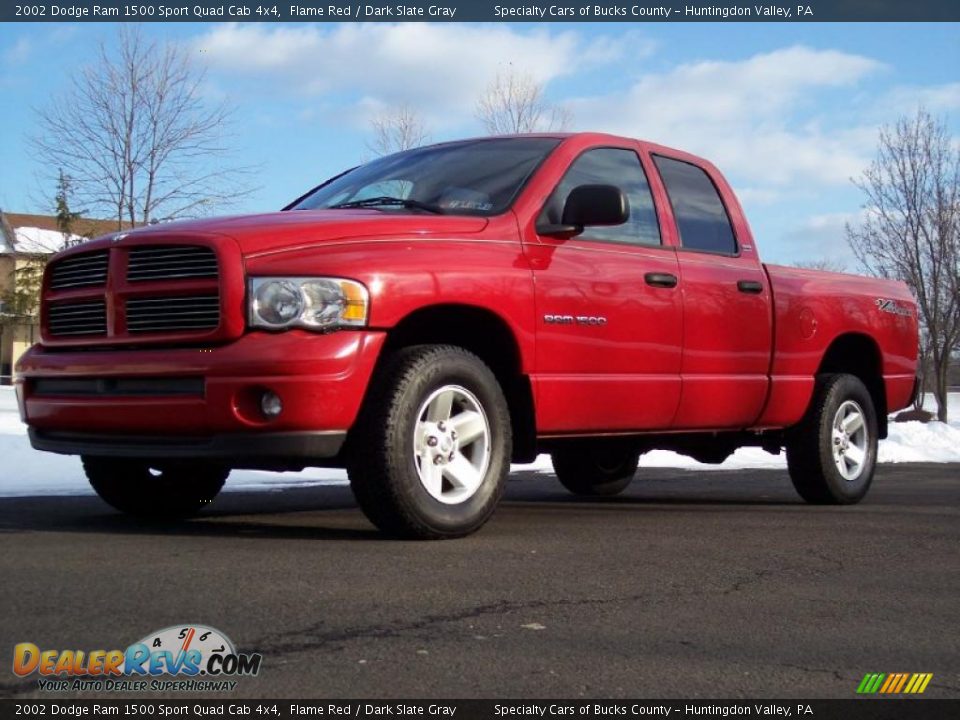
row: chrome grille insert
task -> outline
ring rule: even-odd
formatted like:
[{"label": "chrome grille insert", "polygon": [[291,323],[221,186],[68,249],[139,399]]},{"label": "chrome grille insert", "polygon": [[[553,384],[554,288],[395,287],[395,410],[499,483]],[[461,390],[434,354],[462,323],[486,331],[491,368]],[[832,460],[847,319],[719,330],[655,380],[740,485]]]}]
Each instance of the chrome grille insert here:
[{"label": "chrome grille insert", "polygon": [[194,296],[182,296],[139,298],[129,298],[126,303],[126,316],[127,328],[130,333],[140,333],[174,331],[195,331],[212,330],[219,326],[220,316],[219,294],[205,294]]},{"label": "chrome grille insert", "polygon": [[216,256],[210,248],[199,246],[165,245],[141,246],[132,248],[129,253],[127,276],[129,282],[184,279],[215,278],[219,275]]},{"label": "chrome grille insert", "polygon": [[53,336],[106,335],[107,327],[105,300],[98,300],[58,303],[49,305],[48,316],[49,333]]},{"label": "chrome grille insert", "polygon": [[109,252],[105,250],[96,252],[85,253],[69,257],[52,264],[50,272],[50,290],[60,290],[84,287],[102,286],[106,284],[109,258]]}]

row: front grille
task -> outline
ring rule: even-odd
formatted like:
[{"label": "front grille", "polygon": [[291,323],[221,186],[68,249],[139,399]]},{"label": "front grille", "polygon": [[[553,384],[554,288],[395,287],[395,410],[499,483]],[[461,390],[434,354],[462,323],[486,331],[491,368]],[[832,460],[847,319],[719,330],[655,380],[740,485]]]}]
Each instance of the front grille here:
[{"label": "front grille", "polygon": [[107,276],[109,257],[107,250],[76,255],[57,262],[52,265],[50,273],[50,290],[62,290],[75,288],[101,286],[105,285]]},{"label": "front grille", "polygon": [[107,331],[107,325],[105,301],[101,299],[97,300],[58,303],[49,305],[48,316],[48,325],[50,334],[54,336],[86,336],[105,335]]},{"label": "front grille", "polygon": [[132,333],[167,332],[172,331],[198,331],[216,329],[220,321],[219,295],[214,293],[194,296],[135,298],[128,299],[126,303],[126,319],[128,331]]},{"label": "front grille", "polygon": [[217,258],[210,248],[198,246],[168,245],[134,247],[129,253],[127,278],[130,282],[206,278],[216,278],[218,274]]},{"label": "front grille", "polygon": [[50,339],[73,345],[146,342],[153,336],[174,333],[183,336],[201,336],[217,330],[221,323],[219,258],[214,248],[207,245],[172,244],[114,245],[102,250],[91,250],[57,260],[50,265],[44,299],[45,334]]}]

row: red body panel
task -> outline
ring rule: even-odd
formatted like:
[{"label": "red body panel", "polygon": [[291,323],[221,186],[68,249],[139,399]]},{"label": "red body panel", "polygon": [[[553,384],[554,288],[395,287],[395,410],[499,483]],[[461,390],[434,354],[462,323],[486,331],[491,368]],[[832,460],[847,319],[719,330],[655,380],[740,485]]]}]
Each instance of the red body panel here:
[{"label": "red body panel", "polygon": [[[891,412],[909,405],[915,377],[917,358],[917,324],[914,300],[904,283],[858,276],[768,265],[766,269],[772,284],[775,301],[775,342],[771,368],[772,386],[770,399],[758,425],[766,427],[788,426],[798,421],[807,405],[813,388],[813,378],[827,349],[840,335],[857,334],[870,338],[880,352],[888,408]],[[883,312],[878,308],[877,299],[895,300],[899,306],[910,310],[910,315]]]},{"label": "red body panel", "polygon": [[[250,393],[268,388],[280,393],[286,409],[270,430],[348,430],[353,423],[389,330],[418,310],[440,305],[463,305],[484,309],[500,318],[515,338],[522,371],[532,382],[538,435],[783,428],[798,422],[808,406],[815,373],[832,341],[850,332],[870,338],[880,352],[889,411],[908,404],[916,367],[917,331],[913,300],[902,283],[762,265],[741,207],[721,174],[709,163],[681,152],[633,140],[596,134],[566,136],[526,185],[509,212],[493,218],[442,216],[361,210],[298,211],[157,225],[132,232],[118,242],[108,237],[66,251],[56,258],[111,247],[111,263],[122,269],[129,248],[142,244],[198,244],[213,247],[220,260],[221,327],[206,334],[156,334],[147,342],[127,334],[122,315],[110,316],[108,336],[95,342],[51,337],[47,331],[47,303],[52,300],[105,295],[107,306],[150,287],[110,283],[106,289],[55,292],[44,285],[43,344],[29,351],[17,368],[27,423],[44,430],[201,434],[267,426],[249,407]],[[614,146],[638,152],[654,196],[663,246],[616,245],[577,237],[565,240],[537,235],[535,224],[542,207],[569,164],[587,148]],[[318,335],[300,330],[271,334],[246,330],[246,277],[333,275],[361,281],[370,292],[369,328]],[[680,247],[671,206],[650,154],[664,154],[703,167],[721,193],[739,245],[736,257],[693,252]],[[205,395],[191,398],[92,398],[35,396],[30,381],[38,377],[205,377]],[[673,273],[680,279],[676,288],[651,287],[643,281],[648,272]],[[605,323],[565,325],[545,322],[546,315],[603,317]],[[894,300],[912,316],[879,311],[876,299]],[[737,289],[742,279],[762,284],[761,292],[749,295]],[[206,285],[183,283],[184,294]]]},{"label": "red body panel", "polygon": [[[281,334],[249,333],[235,342],[218,347],[151,350],[106,350],[102,352],[49,352],[35,347],[18,366],[22,378],[123,377],[204,377],[205,389],[201,395],[184,397],[147,397],[73,398],[36,396],[29,381],[21,388],[27,423],[36,429],[96,433],[201,435],[265,429],[272,432],[341,430],[353,424],[386,334],[372,331],[318,335],[299,330]],[[267,421],[258,410],[259,393],[270,389],[282,399],[285,410],[279,418]]]}]

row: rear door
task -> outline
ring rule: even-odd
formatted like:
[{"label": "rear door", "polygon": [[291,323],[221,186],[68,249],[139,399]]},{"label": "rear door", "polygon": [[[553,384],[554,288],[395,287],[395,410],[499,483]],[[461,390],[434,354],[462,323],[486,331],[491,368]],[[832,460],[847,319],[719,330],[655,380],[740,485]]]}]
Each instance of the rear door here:
[{"label": "rear door", "polygon": [[679,403],[682,324],[682,302],[677,288],[678,266],[675,249],[663,245],[648,179],[636,146],[588,147],[573,158],[540,212],[540,219],[559,224],[565,199],[573,188],[583,184],[609,184],[619,186],[627,195],[630,211],[628,222],[616,227],[590,227],[576,237],[565,239],[538,235],[532,222],[524,249],[533,270],[536,292],[537,340],[535,381],[538,427],[545,434],[650,429],[668,427]]},{"label": "rear door", "polygon": [[[678,257],[684,310],[681,401],[673,424],[676,429],[744,428],[750,426],[760,415],[767,395],[772,336],[771,291],[739,207],[728,207],[722,198],[733,194],[717,172],[682,159],[656,155],[652,156],[666,193],[679,237]],[[737,222],[730,222],[733,213]]]}]

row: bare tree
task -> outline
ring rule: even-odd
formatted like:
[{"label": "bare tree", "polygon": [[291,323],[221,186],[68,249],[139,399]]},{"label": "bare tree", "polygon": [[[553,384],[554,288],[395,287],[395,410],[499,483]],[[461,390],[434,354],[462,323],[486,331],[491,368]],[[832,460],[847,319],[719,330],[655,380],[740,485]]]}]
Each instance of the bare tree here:
[{"label": "bare tree", "polygon": [[841,261],[829,258],[820,258],[812,260],[798,261],[794,263],[795,267],[812,270],[843,273],[847,271],[846,265]]},{"label": "bare tree", "polygon": [[960,340],[960,151],[949,135],[945,121],[935,119],[923,108],[912,117],[901,117],[894,125],[881,128],[877,157],[856,184],[867,196],[865,220],[857,227],[847,225],[847,237],[853,252],[868,270],[885,277],[897,277],[908,283],[917,300],[923,346],[921,354],[928,359],[931,374],[929,378],[937,404],[937,416],[940,421],[947,421],[947,380],[951,354]]},{"label": "bare tree", "polygon": [[370,150],[379,156],[383,156],[421,146],[429,142],[430,136],[423,118],[414,110],[404,103],[397,107],[383,111],[370,121],[373,137],[367,145]]},{"label": "bare tree", "polygon": [[570,125],[571,117],[566,109],[548,102],[544,96],[544,85],[528,74],[520,72],[510,66],[507,70],[498,72],[476,105],[476,116],[489,134],[508,134],[563,130]]},{"label": "bare tree", "polygon": [[70,177],[75,198],[89,212],[116,218],[119,230],[126,224],[140,224],[161,219],[205,214],[250,192],[241,185],[247,174],[246,169],[227,163],[229,153],[224,141],[229,123],[229,110],[225,104],[208,105],[200,92],[204,73],[195,70],[182,47],[170,44],[161,45],[145,40],[137,27],[121,27],[115,49],[101,43],[96,62],[75,72],[66,94],[38,113],[38,134],[32,139],[39,161],[48,167],[57,167]]}]

